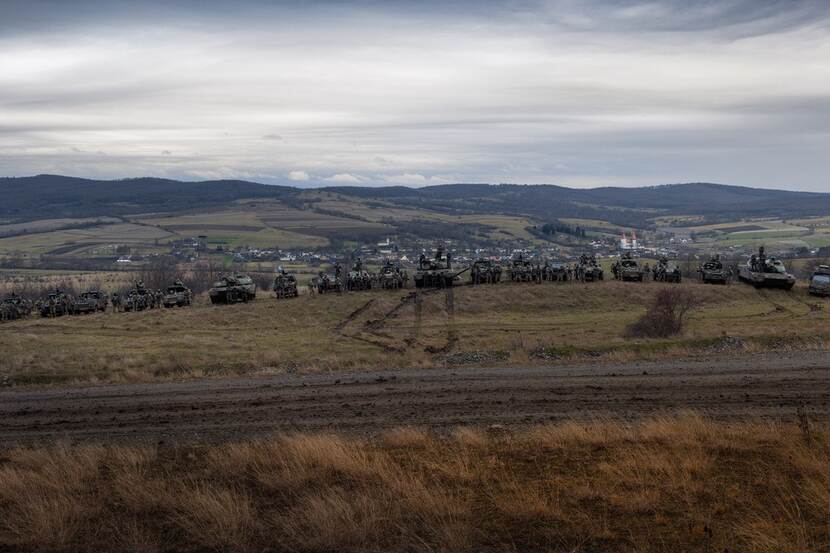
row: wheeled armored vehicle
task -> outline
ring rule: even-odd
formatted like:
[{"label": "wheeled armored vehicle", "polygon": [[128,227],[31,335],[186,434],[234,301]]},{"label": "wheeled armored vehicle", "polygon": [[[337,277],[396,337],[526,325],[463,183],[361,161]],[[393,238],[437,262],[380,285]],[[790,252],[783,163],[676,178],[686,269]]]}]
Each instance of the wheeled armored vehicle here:
[{"label": "wheeled armored vehicle", "polygon": [[680,283],[682,278],[681,272],[680,268],[676,262],[672,261],[665,257],[661,257],[658,262],[653,271],[653,280],[656,281],[671,283]]},{"label": "wheeled armored vehicle", "polygon": [[634,281],[643,282],[645,273],[644,268],[640,266],[637,260],[633,259],[630,253],[628,252],[622,254],[620,258],[613,264],[612,269],[615,279],[623,281]]},{"label": "wheeled armored vehicle", "polygon": [[582,254],[576,268],[576,279],[583,282],[592,282],[604,280],[604,272],[594,255]]},{"label": "wheeled armored vehicle", "polygon": [[32,302],[12,292],[0,302],[0,320],[14,320],[26,318],[31,314],[33,307]]},{"label": "wheeled armored vehicle", "polygon": [[309,290],[313,293],[323,294],[330,293],[341,293],[343,290],[342,280],[336,275],[331,275],[321,271],[318,276],[313,278],[309,283]]},{"label": "wheeled armored vehicle", "polygon": [[823,297],[830,296],[830,266],[822,265],[817,267],[811,277],[810,283],[808,291],[812,295]]},{"label": "wheeled armored vehicle", "polygon": [[273,289],[275,296],[279,299],[298,297],[298,288],[296,276],[285,272],[281,267],[274,278]]},{"label": "wheeled armored vehicle", "polygon": [[109,295],[103,291],[97,290],[89,290],[76,297],[73,306],[73,314],[82,314],[100,312],[105,312],[109,301]]},{"label": "wheeled armored vehicle", "polygon": [[192,292],[181,280],[177,280],[165,289],[162,299],[162,305],[166,308],[190,306],[192,302]]},{"label": "wheeled armored vehicle", "polygon": [[408,281],[408,274],[405,269],[394,263],[387,261],[381,268],[377,276],[377,281],[380,287],[384,289],[398,289],[405,288]]},{"label": "wheeled armored vehicle", "polygon": [[74,298],[71,296],[57,289],[55,292],[49,294],[45,299],[40,302],[39,310],[41,317],[57,317],[71,314],[73,311]]},{"label": "wheeled armored vehicle", "polygon": [[480,258],[475,260],[470,268],[470,280],[471,284],[494,284],[500,282],[502,271],[501,265],[495,261],[488,259]]}]

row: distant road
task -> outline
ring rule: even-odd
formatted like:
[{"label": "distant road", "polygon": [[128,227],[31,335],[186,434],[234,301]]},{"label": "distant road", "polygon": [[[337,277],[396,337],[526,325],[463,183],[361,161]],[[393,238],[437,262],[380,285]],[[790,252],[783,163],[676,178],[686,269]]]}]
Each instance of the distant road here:
[{"label": "distant road", "polygon": [[11,389],[0,392],[0,447],[58,441],[116,443],[175,443],[237,440],[279,431],[333,430],[369,434],[391,426],[414,425],[443,429],[459,425],[501,424],[510,427],[573,418],[608,416],[628,419],[689,408],[721,420],[749,416],[794,419],[797,407],[803,404],[813,419],[830,419],[830,352],[799,352],[779,355],[762,354],[717,358],[711,361],[678,361],[523,368],[469,368],[446,370],[409,370],[306,376],[294,375],[190,381],[175,383],[114,385],[45,389]]}]

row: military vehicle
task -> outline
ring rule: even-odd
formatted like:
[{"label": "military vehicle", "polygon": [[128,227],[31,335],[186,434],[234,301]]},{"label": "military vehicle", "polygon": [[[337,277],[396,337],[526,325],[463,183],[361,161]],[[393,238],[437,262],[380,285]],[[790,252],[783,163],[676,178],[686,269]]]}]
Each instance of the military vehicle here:
[{"label": "military vehicle", "polygon": [[738,276],[741,281],[752,285],[758,288],[775,288],[792,289],[796,281],[795,277],[787,272],[784,264],[781,260],[771,257],[766,256],[765,248],[761,246],[757,255],[753,254],[745,265],[739,266]]},{"label": "military vehicle", "polygon": [[346,290],[351,291],[370,290],[372,287],[372,275],[364,269],[362,261],[358,258],[353,265],[352,269],[346,274],[345,283]]},{"label": "military vehicle", "polygon": [[591,282],[604,280],[604,271],[597,261],[596,256],[587,254],[582,254],[576,268],[576,279],[582,282]]},{"label": "military vehicle", "polygon": [[671,283],[680,283],[682,278],[680,268],[676,262],[672,261],[665,257],[661,257],[654,268],[653,275],[653,280],[656,281]]},{"label": "military vehicle", "polygon": [[89,290],[76,297],[73,306],[72,314],[85,314],[105,311],[109,302],[109,297],[107,293],[99,290]]},{"label": "military vehicle", "polygon": [[409,278],[407,271],[391,261],[386,261],[380,270],[377,276],[377,280],[380,287],[384,289],[398,289],[405,288]]},{"label": "military vehicle", "polygon": [[561,262],[551,262],[545,264],[542,269],[542,276],[543,280],[557,282],[567,282],[571,277],[571,273],[570,268],[567,263]]},{"label": "military vehicle", "polygon": [[452,267],[451,255],[448,251],[445,257],[443,247],[439,246],[433,259],[429,259],[422,253],[420,257],[417,270],[414,276],[415,288],[441,288],[453,286],[456,280],[461,274],[469,269],[469,267],[463,269],[459,271],[454,271]]},{"label": "military vehicle", "polygon": [[33,307],[32,302],[13,293],[11,293],[0,302],[0,320],[14,320],[26,318],[31,314]]},{"label": "military vehicle", "polygon": [[167,287],[163,294],[162,301],[162,305],[166,308],[190,306],[192,302],[192,292],[181,280],[177,280]]},{"label": "military vehicle", "polygon": [[526,260],[521,253],[516,259],[513,259],[509,268],[509,275],[512,282],[530,282],[534,280],[534,267],[530,260]]},{"label": "military vehicle", "polygon": [[629,252],[625,252],[620,257],[612,266],[612,270],[615,279],[623,281],[634,281],[643,282],[645,271],[631,255]]},{"label": "military vehicle", "polygon": [[255,299],[256,295],[256,285],[248,275],[238,273],[231,275],[222,275],[219,280],[215,282],[209,292],[211,303],[216,304],[227,304],[245,302]]},{"label": "military vehicle", "polygon": [[488,259],[480,258],[475,260],[470,268],[470,282],[475,285],[482,284],[494,284],[500,282],[502,271],[501,265],[495,261]]},{"label": "military vehicle", "polygon": [[830,266],[822,265],[817,267],[811,278],[808,291],[812,295],[824,297],[830,296]]},{"label": "military vehicle", "polygon": [[343,290],[343,286],[341,278],[336,275],[338,274],[332,275],[320,271],[317,277],[313,278],[309,283],[309,292],[321,294],[332,293],[341,293]]},{"label": "military vehicle", "polygon": [[729,280],[731,271],[724,267],[719,255],[716,254],[703,264],[699,266],[698,271],[699,277],[702,283],[709,284],[726,284]]},{"label": "military vehicle", "polygon": [[142,281],[138,281],[133,289],[128,290],[126,297],[123,300],[122,307],[124,311],[142,311],[146,309],[150,309],[153,305],[154,301],[153,292],[147,288]]},{"label": "military vehicle", "polygon": [[51,293],[43,300],[39,303],[39,312],[42,317],[58,317],[66,315],[70,315],[73,311],[74,298],[58,289],[55,292]]},{"label": "military vehicle", "polygon": [[280,267],[275,277],[273,285],[273,289],[275,296],[279,299],[298,297],[298,287],[295,275],[289,274],[281,267]]}]

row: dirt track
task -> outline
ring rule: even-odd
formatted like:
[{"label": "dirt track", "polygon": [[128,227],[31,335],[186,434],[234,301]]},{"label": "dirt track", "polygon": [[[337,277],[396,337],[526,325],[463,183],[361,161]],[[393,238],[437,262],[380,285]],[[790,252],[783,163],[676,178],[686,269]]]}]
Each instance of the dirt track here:
[{"label": "dirt track", "polygon": [[39,390],[24,389],[0,391],[0,447],[64,440],[90,442],[142,443],[234,440],[274,431],[327,429],[371,433],[389,426],[420,425],[441,429],[457,425],[487,425],[496,423],[511,426],[561,419],[608,415],[629,418],[687,408],[723,419],[748,415],[793,419],[798,406],[804,404],[813,419],[830,419],[830,352],[800,352],[778,356],[769,354],[726,357],[704,361],[558,366],[550,368],[463,368],[448,370],[392,371],[310,376],[289,375],[158,384],[137,384]]}]

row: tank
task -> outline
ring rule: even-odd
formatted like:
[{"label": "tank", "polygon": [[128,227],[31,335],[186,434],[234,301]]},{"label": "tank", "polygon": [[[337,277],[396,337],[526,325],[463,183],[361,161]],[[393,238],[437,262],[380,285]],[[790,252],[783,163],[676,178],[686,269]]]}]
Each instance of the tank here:
[{"label": "tank", "polygon": [[162,305],[166,308],[190,306],[192,302],[192,292],[181,280],[177,280],[165,289],[162,299]]},{"label": "tank", "polygon": [[109,295],[102,291],[98,290],[88,290],[76,297],[73,306],[73,314],[85,314],[105,311],[109,302]]},{"label": "tank", "polygon": [[726,284],[730,277],[730,271],[723,264],[720,258],[720,255],[715,255],[698,267],[698,274],[701,282],[707,284]]},{"label": "tank", "polygon": [[597,261],[596,256],[591,254],[585,254],[581,255],[575,271],[577,280],[584,282],[592,282],[604,280],[604,271]]},{"label": "tank", "polygon": [[256,286],[250,276],[239,273],[231,275],[222,275],[219,280],[215,282],[209,292],[210,299],[213,304],[227,304],[245,302],[255,299],[256,295]]},{"label": "tank", "polygon": [[0,320],[16,320],[26,318],[31,314],[33,307],[32,302],[13,293],[11,293],[4,298],[0,304]]},{"label": "tank", "polygon": [[441,288],[453,286],[459,276],[470,268],[465,268],[459,271],[454,271],[452,267],[451,255],[448,251],[445,257],[443,247],[439,246],[433,259],[429,259],[422,253],[420,257],[417,270],[414,276],[415,288]]},{"label": "tank", "polygon": [[681,283],[681,272],[680,268],[675,261],[670,260],[665,257],[660,257],[652,273],[654,281],[673,283]]},{"label": "tank", "polygon": [[46,298],[39,302],[39,312],[42,317],[58,317],[71,314],[73,310],[74,298],[70,295],[63,292],[58,289],[54,292],[49,294]]},{"label": "tank", "polygon": [[808,291],[812,295],[823,297],[830,296],[830,266],[824,265],[820,265],[812,274]]},{"label": "tank", "polygon": [[645,272],[644,270],[635,259],[633,259],[630,253],[627,252],[622,254],[618,260],[614,262],[612,269],[615,279],[623,281],[634,281],[643,282]]},{"label": "tank", "polygon": [[788,273],[784,264],[781,260],[771,257],[766,256],[765,248],[761,246],[757,255],[753,254],[747,262],[747,263],[739,267],[738,277],[742,281],[758,288],[780,288],[788,290],[794,286],[796,279],[792,274]]},{"label": "tank", "polygon": [[384,289],[398,289],[405,288],[409,278],[407,271],[391,261],[386,261],[380,270],[377,276],[377,281],[379,286]]},{"label": "tank", "polygon": [[470,268],[470,283],[475,285],[482,284],[494,284],[500,282],[502,271],[501,265],[497,262],[489,259],[480,258],[475,260]]},{"label": "tank", "polygon": [[273,289],[275,296],[279,299],[298,297],[298,288],[296,276],[288,273],[280,267],[275,277],[273,285]]}]

